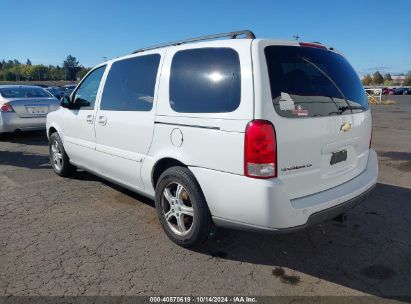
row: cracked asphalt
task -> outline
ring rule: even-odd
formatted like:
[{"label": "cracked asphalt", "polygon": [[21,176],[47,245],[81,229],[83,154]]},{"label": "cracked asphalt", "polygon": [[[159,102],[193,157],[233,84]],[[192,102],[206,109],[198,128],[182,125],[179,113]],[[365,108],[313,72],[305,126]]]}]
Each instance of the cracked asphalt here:
[{"label": "cracked asphalt", "polygon": [[170,242],[162,231],[157,218],[153,202],[85,172],[79,172],[73,179],[60,178],[52,172],[47,155],[47,142],[44,132],[39,132],[0,136],[0,295],[179,295],[370,295],[390,297],[411,295],[411,96],[399,96],[396,105],[373,106],[374,128],[373,144],[379,155],[380,175],[376,191],[370,199],[349,213],[346,223],[328,222],[297,233],[285,235],[258,234],[227,230],[219,230],[216,236],[202,247],[190,250],[181,248]]}]

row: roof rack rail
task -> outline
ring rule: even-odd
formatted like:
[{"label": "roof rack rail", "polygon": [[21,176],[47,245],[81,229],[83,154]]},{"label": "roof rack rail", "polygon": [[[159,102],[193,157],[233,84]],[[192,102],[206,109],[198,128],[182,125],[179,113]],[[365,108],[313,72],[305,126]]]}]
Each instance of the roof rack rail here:
[{"label": "roof rack rail", "polygon": [[163,44],[160,44],[149,47],[138,49],[132,53],[136,53],[145,51],[159,48],[169,46],[173,46],[194,42],[214,39],[226,37],[230,37],[231,39],[235,39],[239,36],[245,36],[245,38],[251,39],[255,39],[256,37],[252,31],[248,30],[245,30],[241,31],[237,31],[225,33],[217,34],[186,39],[167,43]]}]

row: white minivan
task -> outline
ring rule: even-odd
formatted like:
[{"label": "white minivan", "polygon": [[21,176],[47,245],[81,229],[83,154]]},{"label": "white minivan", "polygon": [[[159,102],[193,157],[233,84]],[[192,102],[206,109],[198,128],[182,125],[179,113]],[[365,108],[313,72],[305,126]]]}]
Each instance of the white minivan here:
[{"label": "white minivan", "polygon": [[257,39],[250,30],[184,40],[139,50],[132,54],[102,63],[88,73],[69,97],[64,100],[60,109],[47,115],[47,131],[51,163],[55,172],[62,176],[68,176],[80,168],[154,199],[161,225],[169,238],[180,245],[188,247],[204,242],[214,227],[228,227],[260,231],[285,232],[303,228],[341,215],[358,203],[364,200],[376,184],[378,169],[376,152],[371,148],[372,118],[366,95],[358,76],[346,59],[338,51],[318,43]]}]

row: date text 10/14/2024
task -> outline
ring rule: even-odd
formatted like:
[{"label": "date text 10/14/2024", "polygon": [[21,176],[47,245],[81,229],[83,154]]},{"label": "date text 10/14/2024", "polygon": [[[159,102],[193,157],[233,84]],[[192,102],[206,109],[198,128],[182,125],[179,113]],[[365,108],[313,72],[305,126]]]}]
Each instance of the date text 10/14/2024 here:
[{"label": "date text 10/14/2024", "polygon": [[156,296],[148,298],[150,303],[192,303],[190,302],[197,303],[258,303],[257,299],[255,297],[243,296],[197,296],[191,297],[193,296]]}]

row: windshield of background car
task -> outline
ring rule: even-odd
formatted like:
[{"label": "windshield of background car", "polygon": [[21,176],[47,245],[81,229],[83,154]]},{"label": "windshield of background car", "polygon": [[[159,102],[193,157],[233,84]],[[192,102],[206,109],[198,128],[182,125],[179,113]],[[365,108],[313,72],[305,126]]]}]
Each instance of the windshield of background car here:
[{"label": "windshield of background car", "polygon": [[7,98],[47,98],[52,97],[52,95],[43,89],[39,88],[31,87],[30,88],[24,87],[17,87],[15,88],[0,88],[0,93],[2,97]]},{"label": "windshield of background car", "polygon": [[[356,72],[344,57],[334,52],[325,49],[309,47],[289,46],[267,46],[265,50],[273,104],[276,111],[280,116],[293,118],[327,116],[341,113],[340,108],[348,106],[359,107],[360,109],[352,110],[354,114],[368,109],[368,101],[364,89]],[[351,110],[343,113],[349,114]]]}]

